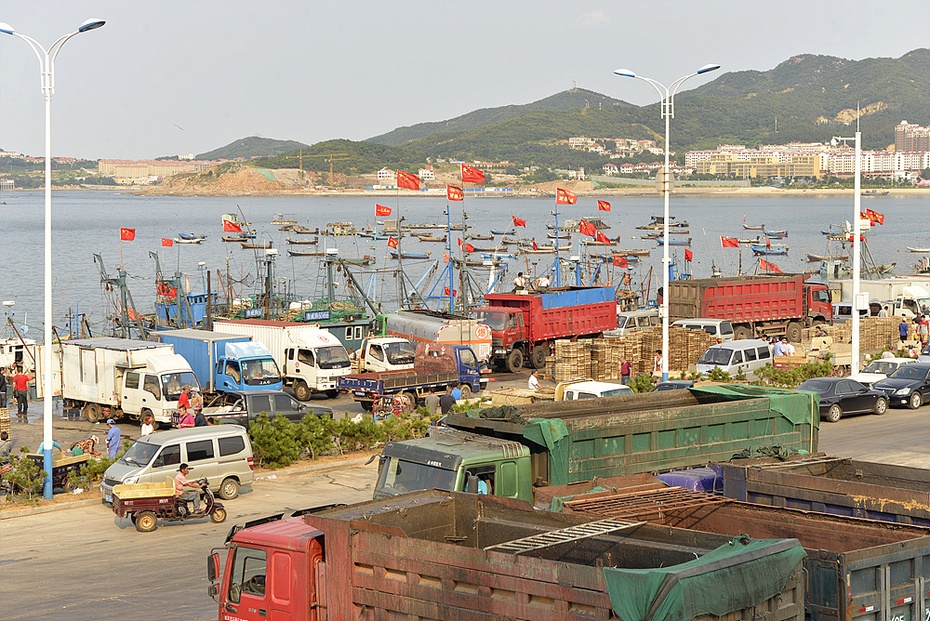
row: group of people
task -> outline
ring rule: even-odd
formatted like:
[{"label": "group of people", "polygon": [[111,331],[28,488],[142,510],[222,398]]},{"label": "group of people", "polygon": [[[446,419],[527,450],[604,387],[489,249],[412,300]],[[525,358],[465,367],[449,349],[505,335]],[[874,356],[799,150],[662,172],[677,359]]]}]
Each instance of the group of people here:
[{"label": "group of people", "polygon": [[795,347],[788,341],[787,337],[781,337],[781,339],[773,339],[772,346],[772,356],[794,356],[796,352]]},{"label": "group of people", "polygon": [[190,388],[190,386],[184,385],[178,400],[178,427],[181,428],[208,426],[210,423],[203,413],[203,398],[199,390]]},{"label": "group of people", "polygon": [[519,272],[517,276],[513,279],[514,292],[526,291],[530,288],[535,291],[540,292],[548,291],[551,285],[551,282],[547,273],[542,276],[529,283],[523,272]]},{"label": "group of people", "polygon": [[930,322],[923,313],[919,316],[914,318],[913,324],[908,324],[906,319],[902,317],[898,326],[899,330],[899,335],[902,345],[906,345],[909,340],[919,340],[922,346],[926,346],[930,337]]}]

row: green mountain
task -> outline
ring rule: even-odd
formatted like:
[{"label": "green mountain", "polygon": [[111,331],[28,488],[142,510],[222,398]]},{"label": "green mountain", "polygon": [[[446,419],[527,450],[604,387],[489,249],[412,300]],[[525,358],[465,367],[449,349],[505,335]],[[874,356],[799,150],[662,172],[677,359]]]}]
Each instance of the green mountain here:
[{"label": "green mountain", "polygon": [[235,141],[223,147],[194,156],[199,160],[229,159],[263,157],[272,156],[310,148],[305,144],[290,140],[279,140],[250,136]]}]

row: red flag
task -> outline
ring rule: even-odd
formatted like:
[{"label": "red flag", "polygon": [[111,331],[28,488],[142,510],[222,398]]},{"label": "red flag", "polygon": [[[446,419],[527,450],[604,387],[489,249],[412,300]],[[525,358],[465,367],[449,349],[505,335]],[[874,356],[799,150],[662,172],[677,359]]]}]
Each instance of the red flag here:
[{"label": "red flag", "polygon": [[464,195],[462,188],[455,186],[447,185],[447,200],[452,201],[463,201]]},{"label": "red flag", "polygon": [[398,248],[399,243],[398,239],[390,235],[387,241],[387,246],[394,249]]},{"label": "red flag", "polygon": [[[443,295],[447,296],[450,295],[450,291],[449,287],[445,286],[444,289]],[[451,294],[453,298],[457,296],[457,290],[453,289]]]},{"label": "red flag", "polygon": [[684,257],[685,261],[690,262],[693,260],[693,254],[691,250],[689,249],[685,249],[684,252]]},{"label": "red flag", "polygon": [[156,287],[157,295],[167,298],[177,298],[177,289],[165,283],[157,283]]},{"label": "red flag", "polygon": [[486,183],[486,176],[484,172],[478,169],[465,164],[461,164],[462,183]]},{"label": "red flag", "polygon": [[229,220],[223,219],[223,232],[232,232],[241,233],[242,229],[240,225],[236,222]]},{"label": "red flag", "polygon": [[523,227],[525,228],[527,224],[527,220],[519,218],[515,216],[512,216],[513,223],[515,227]]},{"label": "red flag", "polygon": [[628,267],[628,262],[627,258],[620,256],[613,256],[613,265],[617,267],[626,268]]},{"label": "red flag", "polygon": [[443,255],[444,264],[445,263],[449,263],[450,259],[450,256],[448,252],[444,252]]},{"label": "red flag", "polygon": [[532,239],[532,249],[534,250],[538,250],[538,246],[535,240],[536,239]]},{"label": "red flag", "polygon": [[612,245],[612,241],[605,234],[600,231],[596,231],[595,240],[606,245]]},{"label": "red flag", "polygon": [[397,184],[398,188],[403,188],[415,191],[419,191],[420,187],[420,180],[418,176],[402,171],[397,171]]},{"label": "red flag", "polygon": [[771,248],[771,243],[770,239],[767,234],[766,237],[766,248],[769,249]]},{"label": "red flag", "polygon": [[784,273],[779,266],[773,262],[768,261],[764,259],[760,259],[760,267],[765,271],[776,273]]},{"label": "red flag", "polygon": [[884,215],[874,211],[871,209],[866,209],[864,216],[868,219],[873,223],[884,224]]},{"label": "red flag", "polygon": [[597,228],[593,224],[582,219],[579,223],[579,232],[584,235],[592,237],[595,237],[597,233]]},{"label": "red flag", "polygon": [[597,200],[598,211],[599,210],[609,212],[611,211],[611,205],[609,202],[601,200]]},{"label": "red flag", "polygon": [[120,228],[120,241],[133,241],[135,237],[135,228]]},{"label": "red flag", "polygon": [[577,196],[573,193],[569,191],[559,188],[557,188],[556,199],[556,204],[564,204],[571,205],[576,204],[577,200]]},{"label": "red flag", "polygon": [[739,248],[739,242],[738,238],[731,237],[721,236],[721,248]]},{"label": "red flag", "polygon": [[392,208],[378,204],[376,204],[376,216],[390,216],[392,212]]},{"label": "red flag", "polygon": [[476,251],[476,249],[472,244],[465,242],[462,247],[464,252],[467,253],[472,253]]},{"label": "red flag", "polygon": [[162,238],[161,243],[162,247],[172,247],[174,244],[173,240],[170,238]]}]

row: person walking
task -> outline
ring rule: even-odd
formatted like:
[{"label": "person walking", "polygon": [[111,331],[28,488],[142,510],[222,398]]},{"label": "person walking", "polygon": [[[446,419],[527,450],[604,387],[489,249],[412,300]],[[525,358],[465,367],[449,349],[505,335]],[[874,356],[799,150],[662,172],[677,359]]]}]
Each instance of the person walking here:
[{"label": "person walking", "polygon": [[623,385],[628,385],[631,377],[632,363],[625,358],[621,358],[619,373],[619,378]]},{"label": "person walking", "polygon": [[906,319],[902,316],[900,321],[898,325],[899,332],[899,336],[902,346],[905,346],[907,342],[909,333],[909,327]]},{"label": "person walking", "polygon": [[918,323],[918,332],[920,340],[922,345],[926,346],[930,337],[930,322],[925,315],[920,315]]},{"label": "person walking", "polygon": [[114,419],[110,418],[106,422],[109,428],[106,437],[106,441],[109,459],[114,460],[120,447],[121,431],[116,425]]},{"label": "person walking", "polygon": [[662,373],[663,358],[661,350],[656,350],[655,353],[654,358],[653,375],[656,376],[661,377]]},{"label": "person walking", "polygon": [[8,384],[5,369],[0,368],[0,408],[7,408],[7,394]]},{"label": "person walking", "polygon": [[18,364],[16,372],[12,379],[14,390],[14,395],[17,401],[17,415],[20,422],[24,423],[28,423],[28,399],[29,383],[32,379],[31,375],[23,371],[22,366]]},{"label": "person walking", "polygon": [[447,384],[444,394],[439,397],[439,401],[440,413],[443,415],[449,414],[452,410],[457,400],[452,396],[452,386]]}]

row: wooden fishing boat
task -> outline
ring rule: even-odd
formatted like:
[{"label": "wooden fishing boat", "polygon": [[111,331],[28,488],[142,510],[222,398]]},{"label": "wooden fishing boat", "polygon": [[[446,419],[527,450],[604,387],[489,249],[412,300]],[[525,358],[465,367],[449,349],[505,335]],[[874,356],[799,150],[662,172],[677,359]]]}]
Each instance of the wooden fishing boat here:
[{"label": "wooden fishing boat", "polygon": [[[537,245],[536,249],[526,246],[521,246],[518,251],[525,254],[550,254],[556,252],[556,247],[553,245]],[[570,245],[566,245],[562,246],[557,249],[561,252],[565,251],[566,252],[570,250]]]},{"label": "wooden fishing boat", "polygon": [[764,240],[759,236],[752,239],[738,239],[738,244],[764,244]]},{"label": "wooden fishing boat", "polygon": [[467,241],[468,240],[485,241],[489,241],[494,239],[496,237],[492,234],[487,235],[475,234],[470,234],[466,236]]},{"label": "wooden fishing boat", "polygon": [[292,214],[275,214],[271,222],[272,225],[295,225],[298,223],[296,217]]},{"label": "wooden fishing boat", "polygon": [[319,238],[303,239],[288,237],[287,236],[286,240],[289,244],[300,245],[317,245],[319,241]]},{"label": "wooden fishing boat", "polygon": [[424,242],[433,242],[446,243],[446,236],[437,236],[433,234],[429,233],[428,234],[416,235],[419,241]]},{"label": "wooden fishing boat", "polygon": [[273,241],[252,241],[250,242],[242,242],[240,246],[244,249],[268,249],[273,247]]},{"label": "wooden fishing boat", "polygon": [[287,252],[289,256],[312,257],[316,257],[325,256],[325,251],[315,250],[297,250],[289,248],[288,247]]},{"label": "wooden fishing boat", "polygon": [[374,264],[376,260],[375,256],[365,255],[361,257],[340,257],[342,262],[350,265],[363,266]]},{"label": "wooden fishing boat", "polygon": [[254,238],[255,234],[251,232],[247,234],[225,235],[221,236],[221,240],[224,242],[240,242],[247,241]]},{"label": "wooden fishing boat", "polygon": [[516,233],[515,229],[503,230],[490,229],[490,233],[494,235],[515,235]]},{"label": "wooden fishing boat", "polygon": [[[668,245],[673,246],[690,246],[693,238],[689,237],[686,239],[668,239]],[[664,238],[660,237],[655,240],[659,246],[664,246]]]},{"label": "wooden fishing boat", "polygon": [[280,230],[294,233],[299,234],[311,234],[318,235],[320,232],[319,228],[311,229],[305,226],[298,224],[293,224],[289,225],[281,226]]},{"label": "wooden fishing boat", "polygon": [[358,231],[352,222],[329,222],[326,226],[332,236],[352,236],[356,235]]},{"label": "wooden fishing boat", "polygon": [[765,230],[765,226],[764,224],[757,226],[753,226],[743,223],[742,226],[743,230],[761,231]]},{"label": "wooden fishing boat", "polygon": [[[652,221],[645,225],[637,226],[636,229],[641,230],[663,230],[665,221],[664,216],[652,216]],[[677,221],[674,216],[670,216],[668,225],[670,229],[674,227],[684,228],[688,228],[688,224],[687,221]]]},{"label": "wooden fishing boat", "polygon": [[191,233],[178,233],[178,237],[174,238],[174,242],[181,244],[201,244],[208,237],[205,235],[199,235]]},{"label": "wooden fishing boat", "polygon": [[789,246],[782,244],[772,244],[768,245],[764,244],[752,244],[750,247],[754,255],[760,255],[764,256],[773,255],[788,255]]},{"label": "wooden fishing boat", "polygon": [[906,246],[907,250],[912,253],[930,254],[930,247],[914,247]]},{"label": "wooden fishing boat", "polygon": [[814,262],[829,261],[836,260],[845,261],[849,259],[849,255],[821,255],[809,253],[806,256],[808,262]]},{"label": "wooden fishing boat", "polygon": [[505,245],[510,244],[515,244],[520,243],[520,240],[516,238],[505,236],[501,238],[500,243]]},{"label": "wooden fishing boat", "polygon": [[375,240],[387,240],[391,235],[388,233],[380,233],[372,231],[360,231],[358,234],[359,237]]},{"label": "wooden fishing boat", "polygon": [[251,226],[251,222],[240,218],[238,214],[232,213],[225,213],[227,214],[222,214],[221,219],[224,221],[228,221],[238,225],[242,227],[247,227]]},{"label": "wooden fishing boat", "polygon": [[649,256],[651,253],[651,249],[612,249],[612,255],[617,256],[624,256],[628,258],[632,256]]},{"label": "wooden fishing boat", "polygon": [[547,239],[571,239],[571,233],[563,233],[547,233]]},{"label": "wooden fishing boat", "polygon": [[397,259],[401,258],[406,259],[427,259],[431,256],[431,252],[419,253],[421,252],[405,252],[399,253],[396,251],[391,251],[390,255],[392,259]]},{"label": "wooden fishing boat", "polygon": [[780,239],[788,236],[787,230],[765,230],[763,234],[772,239]]}]

